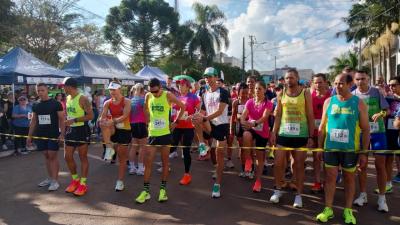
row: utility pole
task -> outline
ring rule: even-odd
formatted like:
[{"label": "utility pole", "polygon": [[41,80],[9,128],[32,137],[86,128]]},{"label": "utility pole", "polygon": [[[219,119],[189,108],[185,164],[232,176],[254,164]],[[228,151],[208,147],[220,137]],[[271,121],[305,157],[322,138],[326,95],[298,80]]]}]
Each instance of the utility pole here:
[{"label": "utility pole", "polygon": [[252,35],[248,36],[250,37],[250,43],[251,59],[251,75],[254,75],[254,63],[253,59],[254,55],[253,49],[254,43],[254,38],[253,40],[254,36]]},{"label": "utility pole", "polygon": [[175,2],[174,9],[176,13],[179,13],[178,4],[178,0],[175,0]]},{"label": "utility pole", "polygon": [[246,59],[245,54],[245,37],[243,37],[243,42],[242,57],[242,69],[243,71],[241,80],[242,82],[244,81],[245,69],[245,57]]},{"label": "utility pole", "polygon": [[278,81],[278,77],[276,69],[277,68],[276,64],[277,66],[277,58],[278,57],[274,56],[274,60],[275,64],[274,65],[274,76],[276,83]]}]

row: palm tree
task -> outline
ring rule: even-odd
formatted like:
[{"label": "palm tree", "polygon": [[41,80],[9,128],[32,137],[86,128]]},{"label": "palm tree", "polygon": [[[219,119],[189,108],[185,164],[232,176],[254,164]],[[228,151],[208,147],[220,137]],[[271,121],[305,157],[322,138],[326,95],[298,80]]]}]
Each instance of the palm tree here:
[{"label": "palm tree", "polygon": [[349,51],[349,52],[343,54],[338,57],[333,58],[333,63],[330,67],[329,65],[330,74],[334,76],[340,74],[345,67],[348,66],[354,69],[355,68],[357,68],[358,64],[358,58],[356,53],[352,52]]},{"label": "palm tree", "polygon": [[222,45],[223,43],[226,50],[229,46],[228,29],[224,26],[223,21],[225,20],[225,16],[223,12],[219,10],[217,6],[215,5],[210,6],[199,3],[194,3],[192,7],[195,12],[195,19],[187,22],[187,25],[193,30],[194,34],[189,44],[189,53],[193,59],[194,52],[199,51],[200,55],[200,61],[204,67],[211,64],[213,59],[216,54],[216,50],[220,51]]}]

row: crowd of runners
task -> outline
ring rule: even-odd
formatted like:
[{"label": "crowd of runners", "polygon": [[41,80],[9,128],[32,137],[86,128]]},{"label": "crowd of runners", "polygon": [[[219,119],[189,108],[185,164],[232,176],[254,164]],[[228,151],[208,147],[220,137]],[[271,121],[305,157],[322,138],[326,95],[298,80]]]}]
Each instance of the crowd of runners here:
[{"label": "crowd of runners", "polygon": [[[294,69],[289,69],[278,83],[267,84],[250,76],[243,83],[239,83],[229,92],[225,87],[216,69],[209,67],[204,71],[203,80],[195,83],[185,78],[176,80],[177,89],[170,86],[170,79],[165,88],[160,80],[150,79],[147,91],[143,84],[135,84],[127,98],[121,92],[122,84],[115,78],[108,86],[109,98],[103,95],[97,96],[98,104],[93,104],[89,98],[79,92],[77,79],[69,78],[64,79],[63,88],[67,96],[65,107],[58,101],[48,96],[48,87],[44,84],[36,84],[36,90],[39,100],[32,107],[27,143],[29,147],[34,142],[39,150],[44,151],[48,175],[39,185],[53,191],[59,188],[58,180],[59,162],[57,157],[60,143],[64,143],[64,158],[71,174],[71,183],[64,190],[77,196],[85,195],[88,190],[88,176],[89,172],[88,151],[91,131],[101,133],[104,150],[103,159],[113,162],[117,159],[119,168],[115,187],[115,191],[124,191],[125,173],[144,176],[143,189],[136,198],[136,203],[144,203],[150,199],[150,180],[155,157],[159,151],[161,158],[160,168],[161,180],[158,201],[168,201],[167,183],[170,170],[169,159],[177,156],[177,146],[182,146],[184,169],[180,185],[191,184],[191,151],[198,150],[198,160],[211,160],[215,166],[214,183],[210,192],[213,198],[221,197],[224,167],[233,167],[232,151],[238,149],[241,165],[240,177],[254,180],[252,191],[261,193],[261,181],[264,168],[268,161],[273,163],[274,189],[269,201],[277,204],[282,201],[283,188],[292,188],[295,192],[293,207],[302,209],[307,151],[290,151],[286,149],[319,148],[323,151],[313,151],[313,180],[312,191],[325,193],[325,208],[315,218],[322,223],[334,217],[332,208],[337,184],[343,180],[345,197],[343,217],[346,224],[357,224],[352,211],[352,205],[362,206],[367,203],[367,168],[368,156],[374,156],[376,175],[377,211],[389,212],[385,195],[393,191],[392,182],[400,182],[400,174],[392,178],[394,160],[399,170],[399,157],[389,150],[399,150],[400,106],[400,77],[391,78],[388,85],[372,86],[369,75],[363,71],[354,71],[348,68],[335,77],[331,88],[324,74],[314,74],[309,86],[299,83],[299,73]],[[75,151],[79,153],[80,165],[80,174],[73,156]],[[34,136],[45,137],[50,139],[35,139]],[[357,184],[360,191],[355,197]],[[370,154],[365,150],[373,150]]]}]

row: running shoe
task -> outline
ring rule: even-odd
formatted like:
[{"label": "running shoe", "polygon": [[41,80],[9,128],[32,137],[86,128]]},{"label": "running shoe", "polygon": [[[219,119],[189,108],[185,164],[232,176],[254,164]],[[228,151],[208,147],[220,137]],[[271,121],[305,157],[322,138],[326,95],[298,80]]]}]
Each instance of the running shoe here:
[{"label": "running shoe", "polygon": [[393,179],[392,181],[396,183],[400,183],[400,173],[398,173]]},{"label": "running shoe", "polygon": [[295,198],[293,206],[295,208],[302,208],[303,206],[302,199],[301,195],[296,195]]},{"label": "running shoe", "polygon": [[212,193],[212,198],[219,198],[220,196],[220,184],[216,184],[216,182],[213,186]]},{"label": "running shoe", "polygon": [[246,172],[250,172],[252,170],[252,166],[253,162],[252,159],[246,159],[245,164],[245,170]]},{"label": "running shoe", "polygon": [[257,179],[255,182],[252,190],[254,191],[252,192],[257,192],[257,193],[261,192],[261,183],[260,179]]},{"label": "running shoe", "polygon": [[80,180],[78,179],[76,180],[72,180],[68,187],[64,190],[66,191],[64,192],[71,193],[75,192],[78,187],[80,183]]},{"label": "running shoe", "polygon": [[377,200],[378,208],[377,210],[380,212],[385,212],[387,213],[389,211],[388,206],[386,202],[386,198],[384,197],[380,198],[379,196],[378,198],[378,202]]},{"label": "running shoe", "polygon": [[246,172],[246,176],[250,179],[254,179],[254,172],[252,171],[247,173]]},{"label": "running shoe", "polygon": [[332,209],[329,207],[325,207],[323,211],[322,213],[321,211],[321,213],[317,215],[316,219],[317,221],[322,222],[324,223],[333,218],[334,218],[334,214]]},{"label": "running shoe", "polygon": [[[387,193],[388,194],[393,192],[393,186],[391,185],[386,185],[385,190],[386,188],[385,193]],[[377,194],[379,194],[379,189],[377,188],[373,191]]]},{"label": "running shoe", "polygon": [[144,167],[139,167],[136,172],[137,175],[139,176],[143,176],[144,174]]},{"label": "running shoe", "polygon": [[199,148],[199,154],[200,156],[204,156],[208,153],[209,149],[209,145],[208,147],[205,143],[199,143],[198,150]]},{"label": "running shoe", "polygon": [[161,188],[159,194],[159,196],[158,201],[160,202],[164,202],[168,200],[167,194],[165,189],[163,188]]},{"label": "running shoe", "polygon": [[150,193],[146,191],[142,191],[136,199],[136,201],[135,199],[136,203],[142,204],[143,203],[151,198]]},{"label": "running shoe", "polygon": [[243,171],[242,171],[238,174],[239,176],[240,177],[245,178],[246,177],[246,173]]},{"label": "running shoe", "polygon": [[337,175],[336,182],[337,184],[341,183],[343,179],[342,170],[339,170],[338,174]]},{"label": "running shoe", "polygon": [[283,194],[281,190],[274,190],[274,192],[270,199],[270,202],[275,203],[279,203],[280,198],[282,195]]},{"label": "running shoe", "polygon": [[123,181],[119,180],[117,180],[115,188],[115,191],[120,192],[118,191],[123,191],[124,189],[124,185]]},{"label": "running shoe", "polygon": [[322,185],[321,183],[317,182],[315,182],[311,188],[311,191],[315,193],[317,192],[321,192],[323,190]]},{"label": "running shoe", "polygon": [[204,156],[199,155],[197,159],[199,161],[206,161],[210,159],[210,154],[208,153]]},{"label": "running shoe", "polygon": [[356,218],[353,216],[352,209],[348,208],[345,208],[343,213],[343,217],[346,224],[351,224],[355,225],[356,223]]},{"label": "running shoe", "polygon": [[130,175],[134,175],[137,174],[138,169],[134,166],[131,166],[129,169],[129,173]]},{"label": "running shoe", "polygon": [[[163,169],[163,167],[161,167],[156,170],[160,173],[162,173]],[[169,171],[171,171],[171,168],[169,166]]]},{"label": "running shoe", "polygon": [[354,200],[353,204],[361,207],[365,204],[369,203],[368,202],[367,198],[367,194],[365,193],[360,193],[359,197],[355,200]]},{"label": "running shoe", "polygon": [[2,146],[2,150],[8,150],[8,148],[6,144],[3,144]]},{"label": "running shoe", "polygon": [[274,159],[274,151],[269,151],[268,158],[272,160]]},{"label": "running shoe", "polygon": [[175,151],[171,153],[170,152],[169,157],[170,159],[177,158],[178,157],[178,153]]},{"label": "running shoe", "polygon": [[225,164],[225,168],[226,167],[230,169],[234,168],[234,164],[233,164],[232,160],[227,160]]},{"label": "running shoe", "polygon": [[113,148],[109,147],[107,147],[105,151],[104,158],[104,160],[112,160],[115,153],[115,150]]},{"label": "running shoe", "polygon": [[39,183],[38,184],[39,187],[45,187],[50,185],[51,181],[51,179],[47,178],[46,179],[42,181]]},{"label": "running shoe", "polygon": [[189,173],[185,173],[183,177],[180,181],[179,183],[182,185],[187,185],[191,182],[192,178],[190,174]]},{"label": "running shoe", "polygon": [[52,180],[48,188],[48,191],[54,191],[58,190],[59,186],[60,186],[58,182],[56,180]]},{"label": "running shoe", "polygon": [[88,189],[88,188],[86,184],[80,184],[79,186],[74,193],[75,196],[81,196],[85,195]]}]

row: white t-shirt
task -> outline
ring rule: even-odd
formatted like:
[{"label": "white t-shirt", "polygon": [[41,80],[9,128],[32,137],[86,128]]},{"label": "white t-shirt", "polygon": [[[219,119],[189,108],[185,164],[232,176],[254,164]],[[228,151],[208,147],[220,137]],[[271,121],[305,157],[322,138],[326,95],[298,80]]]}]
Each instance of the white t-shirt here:
[{"label": "white t-shirt", "polygon": [[206,110],[207,115],[208,115],[212,114],[217,111],[219,107],[219,103],[225,103],[227,104],[224,109],[223,114],[215,118],[210,121],[213,125],[217,126],[223,124],[229,124],[228,109],[229,99],[229,95],[228,91],[222,88],[218,88],[216,91],[212,92],[209,90],[205,91],[203,95],[202,94],[203,102],[202,108]]}]

